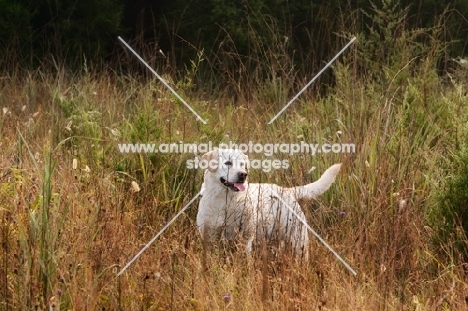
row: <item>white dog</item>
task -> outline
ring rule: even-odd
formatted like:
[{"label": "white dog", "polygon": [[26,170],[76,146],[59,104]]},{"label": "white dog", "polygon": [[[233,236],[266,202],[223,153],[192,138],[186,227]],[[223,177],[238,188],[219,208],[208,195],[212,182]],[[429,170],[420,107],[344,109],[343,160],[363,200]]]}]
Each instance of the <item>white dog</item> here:
[{"label": "white dog", "polygon": [[203,156],[204,164],[208,162],[209,166],[205,173],[203,186],[204,190],[199,206],[197,221],[203,239],[219,239],[220,237],[232,242],[245,244],[246,250],[250,254],[253,246],[264,241],[271,243],[277,241],[281,245],[289,245],[298,253],[308,259],[308,244],[309,240],[307,229],[299,219],[291,212],[290,208],[305,222],[305,216],[296,199],[311,199],[323,193],[331,186],[340,170],[341,164],[336,164],[327,169],[318,181],[302,186],[290,188],[284,188],[275,184],[257,183],[249,183],[247,179],[248,173],[248,157],[238,150],[222,150],[216,149]]}]

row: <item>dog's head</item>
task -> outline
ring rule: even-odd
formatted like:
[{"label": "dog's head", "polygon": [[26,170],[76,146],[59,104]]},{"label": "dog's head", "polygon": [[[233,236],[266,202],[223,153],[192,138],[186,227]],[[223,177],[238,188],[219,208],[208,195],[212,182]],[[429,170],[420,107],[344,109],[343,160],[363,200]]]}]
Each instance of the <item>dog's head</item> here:
[{"label": "dog's head", "polygon": [[223,185],[233,191],[244,191],[245,189],[244,183],[247,181],[248,170],[248,157],[240,151],[230,149],[224,150],[216,149],[207,153],[203,156],[203,160],[207,161],[208,165],[207,174],[214,174],[215,179]]}]

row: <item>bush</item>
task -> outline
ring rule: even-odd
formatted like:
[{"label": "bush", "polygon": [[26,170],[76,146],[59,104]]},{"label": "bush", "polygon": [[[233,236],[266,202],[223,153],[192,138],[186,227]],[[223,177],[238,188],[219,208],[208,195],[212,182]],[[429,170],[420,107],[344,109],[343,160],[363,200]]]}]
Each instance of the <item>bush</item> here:
[{"label": "bush", "polygon": [[447,178],[445,187],[442,188],[438,198],[439,202],[437,208],[431,211],[429,219],[432,225],[436,230],[436,244],[442,248],[444,244],[450,248],[443,250],[452,256],[461,255],[465,261],[468,260],[468,161],[468,138],[466,138],[462,149],[457,151],[452,161],[450,171],[452,175]]}]

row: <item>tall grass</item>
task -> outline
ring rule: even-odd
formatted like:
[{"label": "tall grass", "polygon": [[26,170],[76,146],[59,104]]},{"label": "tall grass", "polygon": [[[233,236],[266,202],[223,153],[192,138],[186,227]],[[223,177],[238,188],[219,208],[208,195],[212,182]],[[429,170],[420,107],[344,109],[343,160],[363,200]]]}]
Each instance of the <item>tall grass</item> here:
[{"label": "tall grass", "polygon": [[[176,86],[190,104],[209,124],[203,125],[156,80],[141,81],[130,74],[87,70],[74,75],[61,68],[24,73],[18,70],[0,79],[0,105],[4,108],[0,117],[0,208],[1,230],[0,309],[43,309],[160,310],[290,310],[330,309],[341,310],[453,310],[465,308],[468,283],[462,248],[453,246],[466,245],[466,233],[460,225],[445,227],[435,220],[452,215],[441,207],[441,192],[450,189],[452,194],[463,179],[447,178],[458,174],[451,163],[455,151],[466,144],[467,92],[463,74],[451,74],[451,81],[436,75],[436,63],[442,46],[417,39],[423,34],[436,40],[438,29],[428,29],[415,33],[377,19],[374,29],[383,36],[359,36],[359,42],[332,68],[337,84],[322,95],[305,94],[271,125],[266,125],[299,84],[282,41],[275,37],[271,48],[256,42],[253,48],[266,58],[258,62],[271,77],[261,83],[263,73],[253,71],[249,86],[238,80],[226,80],[234,88],[241,88],[247,95],[235,102],[218,89],[212,91],[220,97],[212,99],[198,92],[197,74],[203,61],[201,53],[186,70],[186,78]],[[209,142],[296,142],[303,140],[312,143],[353,142],[358,147],[355,154],[273,155],[290,163],[289,169],[271,171],[251,170],[250,181],[273,182],[287,187],[314,181],[330,164],[344,162],[342,172],[332,189],[315,202],[302,202],[309,222],[358,272],[355,278],[317,241],[312,238],[310,262],[305,265],[286,253],[274,258],[258,255],[252,261],[243,254],[220,249],[204,251],[195,223],[196,205],[182,216],[119,278],[116,274],[200,189],[204,172],[186,169],[186,161],[192,154],[120,154],[117,147],[120,142]],[[400,21],[406,14],[388,6],[386,15],[376,9],[379,14]],[[383,55],[374,51],[382,43],[391,53]],[[267,157],[252,153],[251,159]],[[278,53],[287,62],[279,62]]]}]

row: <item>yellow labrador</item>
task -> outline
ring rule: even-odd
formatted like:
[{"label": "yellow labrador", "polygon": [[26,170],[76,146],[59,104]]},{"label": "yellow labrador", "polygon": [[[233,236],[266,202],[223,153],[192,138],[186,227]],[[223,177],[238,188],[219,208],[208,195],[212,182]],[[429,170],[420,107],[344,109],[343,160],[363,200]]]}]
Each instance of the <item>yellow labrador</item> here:
[{"label": "yellow labrador", "polygon": [[270,243],[277,241],[279,245],[288,245],[307,260],[309,239],[307,229],[297,217],[291,212],[290,208],[305,221],[305,216],[297,202],[298,199],[312,199],[322,194],[331,186],[340,170],[341,164],[336,164],[327,169],[320,179],[315,182],[302,186],[290,188],[284,188],[275,184],[259,183],[249,183],[247,178],[248,174],[248,156],[237,150],[224,150],[216,149],[203,156],[204,163],[208,163],[208,168],[205,173],[203,186],[204,190],[199,206],[197,221],[203,239],[223,238],[231,242],[244,244],[248,253],[252,251],[253,246],[264,240]]}]

